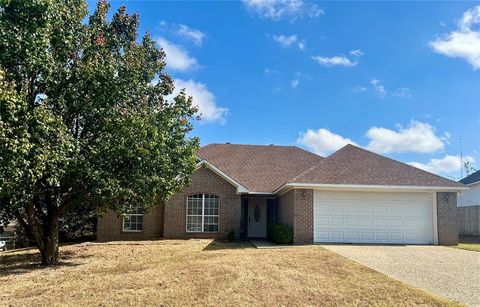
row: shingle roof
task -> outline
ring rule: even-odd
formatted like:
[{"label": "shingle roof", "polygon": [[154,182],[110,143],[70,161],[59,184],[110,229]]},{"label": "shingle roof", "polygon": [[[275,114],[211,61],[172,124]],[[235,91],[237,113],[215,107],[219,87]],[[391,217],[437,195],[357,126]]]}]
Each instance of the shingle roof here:
[{"label": "shingle roof", "polygon": [[459,181],[460,182],[464,184],[469,184],[477,182],[480,182],[480,170],[479,170],[468,176],[464,178]]},{"label": "shingle roof", "polygon": [[198,153],[199,158],[204,159],[245,187],[250,191],[259,192],[272,192],[278,187],[283,184],[289,179],[299,174],[324,159],[317,155],[294,146],[252,145],[224,144],[211,144],[201,148]]},{"label": "shingle roof", "polygon": [[294,177],[287,182],[292,183],[331,184],[364,185],[412,186],[441,187],[463,188],[463,184],[444,178],[411,166],[351,145],[347,145],[308,170]]}]

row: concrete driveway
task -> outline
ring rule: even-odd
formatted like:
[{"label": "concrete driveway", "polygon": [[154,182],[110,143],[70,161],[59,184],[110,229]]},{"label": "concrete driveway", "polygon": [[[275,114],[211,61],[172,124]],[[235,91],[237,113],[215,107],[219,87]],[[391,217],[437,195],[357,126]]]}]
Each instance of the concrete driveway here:
[{"label": "concrete driveway", "polygon": [[452,300],[471,306],[480,306],[480,252],[475,252],[440,246],[391,246],[369,245],[323,245],[323,247],[368,267],[402,281]]}]

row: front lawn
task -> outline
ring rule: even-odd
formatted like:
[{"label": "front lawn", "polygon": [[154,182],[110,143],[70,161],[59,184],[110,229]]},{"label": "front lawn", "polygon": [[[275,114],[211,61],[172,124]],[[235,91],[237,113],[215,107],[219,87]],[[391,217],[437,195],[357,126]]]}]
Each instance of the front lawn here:
[{"label": "front lawn", "polygon": [[91,245],[79,244],[61,247],[61,251],[64,262],[59,267],[45,268],[32,264],[39,257],[35,251],[27,251],[0,253],[0,305],[14,306],[35,305],[186,305],[363,305],[451,305],[448,301],[409,286],[317,246],[279,249],[255,249],[249,244],[220,243],[209,240],[163,240],[110,245],[105,244]]}]

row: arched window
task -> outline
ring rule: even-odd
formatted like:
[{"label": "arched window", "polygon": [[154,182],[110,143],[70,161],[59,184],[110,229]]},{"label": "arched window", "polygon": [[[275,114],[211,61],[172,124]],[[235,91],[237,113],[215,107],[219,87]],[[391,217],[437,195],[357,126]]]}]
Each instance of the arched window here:
[{"label": "arched window", "polygon": [[187,197],[186,228],[186,232],[218,232],[219,226],[219,197],[214,195],[204,194],[198,194],[192,195]]}]

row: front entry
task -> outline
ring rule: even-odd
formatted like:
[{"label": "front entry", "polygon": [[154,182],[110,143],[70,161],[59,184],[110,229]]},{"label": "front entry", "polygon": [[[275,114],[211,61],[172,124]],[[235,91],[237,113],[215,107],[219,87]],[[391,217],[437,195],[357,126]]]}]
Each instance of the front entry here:
[{"label": "front entry", "polygon": [[251,198],[253,199],[249,199],[248,206],[248,237],[255,238],[266,238],[267,234],[267,204],[265,199],[257,199]]}]

